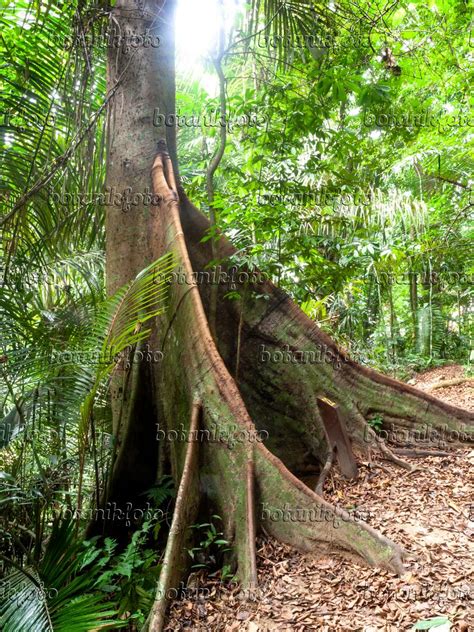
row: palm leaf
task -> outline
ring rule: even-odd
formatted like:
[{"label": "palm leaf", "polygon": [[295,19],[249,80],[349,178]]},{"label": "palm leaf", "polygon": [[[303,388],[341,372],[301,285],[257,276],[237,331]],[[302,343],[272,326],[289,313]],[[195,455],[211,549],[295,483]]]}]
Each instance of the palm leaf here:
[{"label": "palm leaf", "polygon": [[37,568],[20,569],[16,568],[0,581],[0,590],[6,597],[0,605],[0,624],[4,632],[88,632],[93,629],[118,628],[125,626],[126,622],[117,620],[115,610],[105,603],[103,595],[93,590],[96,576],[100,569],[88,569],[80,573],[82,562],[82,542],[76,538],[74,524],[68,520],[54,522],[52,533],[43,558]]},{"label": "palm leaf", "polygon": [[28,632],[34,629],[40,632],[53,632],[45,595],[41,588],[39,581],[34,581],[31,571],[27,574],[21,570],[15,569],[1,581],[0,588],[7,597],[0,606],[0,623],[4,632]]},{"label": "palm leaf", "polygon": [[252,34],[264,32],[273,38],[278,55],[279,64],[285,68],[288,64],[288,47],[287,42],[293,42],[294,45],[304,37],[314,38],[315,34],[322,26],[326,32],[333,23],[333,18],[327,7],[312,0],[252,0],[251,5],[248,31]]}]

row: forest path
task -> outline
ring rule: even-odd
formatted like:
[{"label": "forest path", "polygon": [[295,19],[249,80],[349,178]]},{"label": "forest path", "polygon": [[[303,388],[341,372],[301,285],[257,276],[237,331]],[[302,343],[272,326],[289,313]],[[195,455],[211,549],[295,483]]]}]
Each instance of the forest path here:
[{"label": "forest path", "polygon": [[[236,587],[227,587],[217,578],[207,577],[201,572],[192,575],[192,586],[183,599],[172,602],[167,630],[206,630],[229,632],[262,632],[277,630],[285,632],[407,632],[417,621],[444,615],[452,622],[451,632],[474,631],[474,450],[460,448],[446,457],[406,458],[421,469],[408,473],[385,461],[360,462],[360,477],[355,481],[346,481],[334,467],[325,483],[324,496],[328,501],[355,513],[372,526],[405,548],[410,555],[406,562],[407,573],[400,578],[387,571],[364,566],[358,561],[329,554],[305,555],[265,537],[258,540],[258,571],[260,591],[255,602],[241,602]],[[436,383],[463,377],[463,369],[456,364],[424,371],[410,382],[419,388],[427,391]],[[433,390],[436,396],[458,406],[474,410],[472,382]],[[442,444],[437,440],[432,449],[443,450]],[[447,626],[436,632],[449,630]]]}]

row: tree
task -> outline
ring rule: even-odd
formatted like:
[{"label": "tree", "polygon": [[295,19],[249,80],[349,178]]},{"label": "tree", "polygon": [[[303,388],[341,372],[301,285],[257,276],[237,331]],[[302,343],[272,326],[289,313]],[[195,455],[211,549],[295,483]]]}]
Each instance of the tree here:
[{"label": "tree", "polygon": [[[326,503],[319,492],[335,456],[347,477],[356,475],[357,457],[370,458],[375,452],[408,467],[373,431],[378,426],[422,433],[446,429],[454,434],[472,426],[472,416],[354,362],[261,273],[248,265],[222,235],[214,239],[209,220],[192,205],[180,183],[174,126],[154,126],[155,120],[172,120],[175,108],[173,2],[118,0],[109,18],[107,91],[103,83],[103,65],[90,52],[89,37],[95,38],[95,22],[110,15],[107,5],[70,4],[31,3],[18,0],[25,29],[18,26],[18,14],[2,15],[1,51],[13,64],[0,67],[4,107],[15,114],[2,128],[1,192],[6,188],[7,212],[3,218],[6,289],[0,301],[6,336],[0,359],[6,379],[1,398],[13,408],[1,422],[1,439],[8,443],[10,423],[16,430],[46,419],[56,432],[49,443],[40,424],[41,440],[21,443],[20,458],[11,465],[22,473],[23,454],[31,456],[28,477],[40,479],[41,496],[33,485],[32,503],[22,505],[23,518],[33,506],[36,554],[39,558],[43,535],[57,507],[43,498],[56,498],[58,484],[51,454],[64,468],[66,506],[71,506],[75,464],[62,433],[66,421],[76,427],[80,401],[68,384],[90,387],[90,375],[73,367],[24,367],[23,348],[37,359],[41,350],[49,361],[52,351],[68,349],[68,343],[87,334],[86,306],[75,298],[77,276],[100,289],[85,296],[93,302],[103,289],[91,244],[100,250],[102,233],[94,201],[85,192],[99,191],[102,130],[99,116],[108,105],[107,187],[113,201],[106,212],[107,284],[110,295],[167,251],[175,257],[167,310],[155,319],[148,347],[165,358],[158,367],[149,362],[143,340],[136,349],[145,359],[139,364],[120,363],[110,382],[115,450],[102,503],[115,502],[119,509],[143,504],[142,493],[164,474],[171,471],[179,490],[150,628],[158,629],[164,621],[167,591],[185,570],[188,526],[199,513],[223,515],[225,537],[232,545],[238,576],[246,589],[256,584],[255,535],[260,522],[271,535],[306,551],[325,545],[356,553],[360,558],[400,572],[404,552],[352,516]],[[348,31],[349,52],[338,56],[335,69],[326,64],[310,66],[310,88],[287,101],[289,138],[302,152],[327,117],[337,124],[343,119],[357,75],[385,72],[403,81],[408,61],[398,64],[398,53],[372,65],[351,57],[352,31]],[[394,152],[407,163],[394,132],[375,151],[366,134],[347,162],[346,149],[355,137],[353,129],[341,130],[333,154],[316,142],[315,153],[331,173],[344,173],[350,186],[365,168],[371,174],[376,163],[385,171]],[[315,24],[311,2],[267,2],[266,27],[280,41]],[[20,279],[34,265],[44,269],[72,247],[79,251],[67,263],[67,274],[47,273],[67,281],[64,291],[24,288]],[[414,275],[413,326],[416,332],[429,291],[429,307],[433,312],[432,287],[423,289],[416,242],[407,257]],[[427,143],[431,154],[439,142],[438,136],[406,133],[417,156],[415,186],[435,187],[419,151]],[[386,86],[360,81],[359,102],[387,107]],[[337,249],[312,247],[309,268],[324,277],[327,261],[336,260]],[[270,126],[269,162],[284,163],[287,137]],[[371,17],[346,6],[353,24],[365,20],[368,50],[386,38],[385,21],[376,44]],[[394,269],[392,254],[383,261],[368,246],[358,268],[370,265],[378,275]],[[450,240],[461,212],[450,219],[452,196],[444,191],[438,208]],[[112,520],[91,523],[89,533],[106,531],[125,540],[130,534]],[[280,85],[270,85],[265,96],[272,108],[279,106],[289,88],[284,74]],[[384,294],[388,294],[390,314],[395,315],[390,286],[376,285],[373,312],[383,311]],[[130,302],[122,310],[136,325],[132,340],[138,340],[144,314]],[[270,233],[278,226],[278,247],[290,223],[300,224],[288,214],[271,219]],[[316,494],[298,478],[307,470],[320,475]],[[97,426],[88,428],[90,454],[96,457]],[[54,204],[63,192],[78,196],[78,204]],[[422,19],[432,27],[445,17],[428,10]],[[12,476],[10,509],[23,485]],[[448,85],[446,93],[463,95],[462,80]],[[271,75],[255,68],[255,83],[265,83]],[[306,61],[291,60],[291,69],[306,70]],[[420,103],[431,86],[427,80],[417,96]],[[453,171],[461,156],[449,147]],[[215,297],[217,301],[216,328],[207,326],[213,319]],[[83,443],[78,451],[81,474],[85,449]],[[440,230],[427,238],[427,247],[439,238]],[[257,190],[248,176],[244,192]],[[400,252],[399,241],[381,243]],[[289,171],[295,175],[300,165],[295,157]],[[254,2],[253,32],[260,19]],[[438,61],[447,75],[451,63]],[[314,61],[323,54],[312,46]],[[275,168],[270,176],[289,172]],[[213,199],[203,187],[202,199]],[[315,170],[313,154],[307,171]],[[462,240],[452,239],[452,252]],[[458,188],[468,187],[450,177]],[[300,251],[294,242],[291,257]],[[34,309],[25,309],[35,296]],[[73,32],[74,42],[63,45]],[[402,98],[395,105],[403,112]],[[411,72],[418,71],[413,57]],[[96,487],[102,478],[96,471]]]},{"label": "tree", "polygon": [[[134,277],[141,268],[166,252],[174,253],[177,275],[171,285],[167,312],[157,319],[149,344],[165,356],[159,371],[144,362],[114,381],[112,399],[117,447],[106,498],[122,504],[139,499],[139,494],[170,466],[179,489],[161,577],[149,630],[162,629],[166,606],[166,592],[185,570],[187,527],[207,504],[224,517],[224,532],[234,548],[238,577],[246,589],[256,586],[255,535],[260,521],[271,535],[308,552],[323,543],[355,553],[369,562],[401,572],[403,551],[376,531],[326,502],[293,475],[307,466],[324,465],[334,450],[346,475],[355,476],[357,469],[351,448],[367,457],[377,452],[404,467],[409,467],[377,437],[369,422],[377,417],[397,428],[444,430],[461,433],[474,422],[472,415],[353,362],[284,293],[268,281],[249,281],[251,270],[236,264],[235,250],[223,236],[216,237],[217,262],[209,236],[209,221],[190,202],[179,182],[174,127],[154,128],[151,123],[156,106],[165,116],[174,114],[173,2],[119,0],[112,11],[114,36],[126,38],[135,33],[159,36],[160,49],[140,47],[133,53],[108,49],[108,93],[115,92],[109,107],[109,135],[107,186],[120,190],[129,186],[132,192],[143,193],[151,184],[160,201],[157,207],[141,204],[125,215],[110,207],[107,213],[107,281],[109,294]],[[235,285],[234,300],[228,300],[229,282],[218,282],[217,322],[214,339],[208,324],[213,282],[209,270],[217,265],[228,274],[236,270],[244,273]],[[187,440],[162,442],[155,448],[156,421],[167,437],[184,426]],[[228,439],[229,447],[220,442],[188,440],[214,428]],[[327,521],[291,520],[294,513],[316,511]],[[254,441],[258,431],[269,433],[266,445]],[[230,440],[236,431],[241,439],[230,450]]]}]

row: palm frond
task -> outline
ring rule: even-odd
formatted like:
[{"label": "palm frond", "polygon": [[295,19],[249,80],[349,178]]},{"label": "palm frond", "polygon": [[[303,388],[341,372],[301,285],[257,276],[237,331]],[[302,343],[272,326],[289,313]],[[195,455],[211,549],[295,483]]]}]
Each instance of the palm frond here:
[{"label": "palm frond", "polygon": [[288,59],[288,42],[293,42],[293,45],[305,38],[312,40],[321,35],[323,29],[327,36],[328,29],[333,28],[334,19],[327,7],[313,0],[252,0],[248,28],[250,34],[263,33],[271,37],[278,55],[278,60],[281,66],[286,67]]},{"label": "palm frond", "polygon": [[80,426],[80,433],[87,433],[90,416],[97,391],[101,383],[116,365],[117,359],[128,348],[134,347],[138,343],[148,337],[151,328],[145,326],[162,311],[164,302],[167,296],[169,275],[174,266],[172,254],[166,254],[139,273],[131,283],[117,292],[115,296],[107,301],[97,320],[99,332],[103,332],[106,324],[106,334],[100,348],[100,357],[102,361],[98,364],[93,387],[86,398],[82,407],[82,422]]},{"label": "palm frond", "polygon": [[19,569],[15,569],[1,581],[0,589],[8,596],[0,606],[0,622],[4,631],[28,632],[33,629],[43,632],[54,632],[50,618],[46,598],[38,580],[34,581],[31,568],[28,574]]},{"label": "palm frond", "polygon": [[4,632],[88,632],[93,629],[119,628],[125,626],[126,622],[117,620],[115,611],[104,601],[104,595],[94,589],[94,585],[99,568],[92,572],[90,568],[81,572],[83,543],[75,536],[74,524],[68,520],[57,520],[53,525],[52,533],[43,558],[37,567],[25,569],[15,568],[0,581],[0,590],[6,597],[0,604],[0,623]]}]

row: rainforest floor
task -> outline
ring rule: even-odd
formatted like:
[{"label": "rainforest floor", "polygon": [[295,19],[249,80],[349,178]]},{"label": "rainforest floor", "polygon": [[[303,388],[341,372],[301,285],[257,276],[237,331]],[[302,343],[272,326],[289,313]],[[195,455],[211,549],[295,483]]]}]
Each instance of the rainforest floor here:
[{"label": "rainforest floor", "polygon": [[[237,587],[201,570],[191,574],[184,597],[171,602],[166,630],[265,632],[272,629],[290,632],[391,632],[408,631],[420,620],[446,616],[452,623],[451,632],[474,632],[474,449],[457,449],[445,457],[404,458],[419,467],[410,473],[386,461],[374,460],[370,463],[359,460],[359,479],[347,482],[334,467],[325,481],[324,496],[328,501],[348,510],[357,511],[362,519],[404,548],[409,553],[405,563],[407,573],[399,577],[388,571],[368,567],[358,560],[333,554],[303,554],[262,534],[257,541],[259,592],[255,601],[241,600]],[[437,383],[457,380],[463,376],[463,368],[455,364],[426,371],[413,377],[411,384],[459,407],[474,410],[474,385],[473,381],[431,390]],[[433,445],[430,449],[443,450],[441,445]],[[436,631],[445,632],[449,626]]]}]

